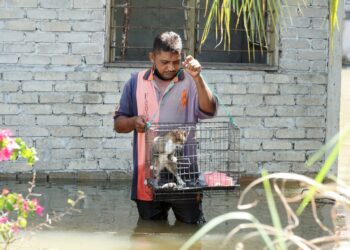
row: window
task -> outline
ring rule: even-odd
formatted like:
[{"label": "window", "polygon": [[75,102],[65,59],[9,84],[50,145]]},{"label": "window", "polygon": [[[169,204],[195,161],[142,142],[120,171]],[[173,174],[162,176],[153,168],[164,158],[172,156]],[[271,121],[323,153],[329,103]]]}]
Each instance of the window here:
[{"label": "window", "polygon": [[[200,41],[207,17],[204,17],[206,0],[110,0],[110,4],[109,29],[107,58],[109,63],[123,63],[131,67],[136,66],[149,61],[148,54],[151,51],[154,37],[161,32],[171,30],[176,32],[182,37],[184,45],[184,53],[194,55],[204,65],[245,65],[249,63],[251,65],[258,65],[271,66],[275,65],[275,40],[273,30],[269,25],[270,22],[267,11],[264,16],[266,30],[267,46],[261,47],[259,43],[253,43],[247,40],[243,25],[243,20],[240,20],[236,29],[237,16],[232,16],[231,20],[231,40],[230,51],[225,51],[223,43],[217,46],[218,42],[215,36],[215,25],[213,21],[208,38],[204,44],[200,47]],[[208,7],[214,0],[208,0]]]}]

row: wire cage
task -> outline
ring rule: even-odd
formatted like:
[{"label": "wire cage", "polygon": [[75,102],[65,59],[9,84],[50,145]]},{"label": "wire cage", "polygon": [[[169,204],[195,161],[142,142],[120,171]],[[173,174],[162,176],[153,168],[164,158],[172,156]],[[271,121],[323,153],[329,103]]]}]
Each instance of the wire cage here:
[{"label": "wire cage", "polygon": [[195,124],[153,124],[146,132],[146,170],[145,183],[152,188],[155,200],[167,200],[190,199],[204,191],[209,191],[213,194],[223,190],[234,190],[239,187],[239,178],[240,174],[239,163],[239,147],[240,131],[238,127],[228,122],[202,122]]}]

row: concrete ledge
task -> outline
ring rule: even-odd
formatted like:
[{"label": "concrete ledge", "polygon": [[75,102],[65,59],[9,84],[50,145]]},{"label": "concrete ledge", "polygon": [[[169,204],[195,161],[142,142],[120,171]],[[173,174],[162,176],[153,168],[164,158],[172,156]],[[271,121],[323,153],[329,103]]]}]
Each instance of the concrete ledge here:
[{"label": "concrete ledge", "polygon": [[108,174],[104,171],[78,171],[76,174],[76,179],[81,181],[88,180],[107,180],[108,178]]}]

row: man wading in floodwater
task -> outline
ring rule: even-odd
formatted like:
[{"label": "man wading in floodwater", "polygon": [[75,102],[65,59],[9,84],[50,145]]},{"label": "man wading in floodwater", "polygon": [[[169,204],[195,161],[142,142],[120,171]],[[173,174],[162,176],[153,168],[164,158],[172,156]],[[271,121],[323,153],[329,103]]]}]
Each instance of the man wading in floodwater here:
[{"label": "man wading in floodwater", "polygon": [[[200,63],[189,54],[181,64],[182,41],[179,35],[173,32],[164,32],[155,38],[152,52],[148,55],[153,64],[152,68],[133,75],[125,85],[119,107],[115,112],[114,129],[119,133],[127,133],[134,131],[132,199],[136,202],[140,218],[147,220],[167,220],[169,208],[172,208],[177,220],[185,223],[194,224],[204,222],[201,198],[183,201],[172,201],[167,202],[153,201],[153,192],[145,183],[145,136],[146,122],[153,120],[152,116],[157,113],[158,123],[196,123],[200,119],[212,118],[216,114],[218,102],[206,84],[200,73],[202,69]],[[184,70],[180,68],[182,63]]]}]

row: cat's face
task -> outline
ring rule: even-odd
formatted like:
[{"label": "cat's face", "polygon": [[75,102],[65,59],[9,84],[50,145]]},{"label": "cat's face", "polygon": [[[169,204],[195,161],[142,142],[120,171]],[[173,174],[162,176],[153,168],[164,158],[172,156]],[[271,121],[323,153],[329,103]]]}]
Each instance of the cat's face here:
[{"label": "cat's face", "polygon": [[178,129],[174,131],[175,138],[175,142],[177,143],[181,143],[182,144],[186,141],[187,133],[186,131],[181,129]]}]

